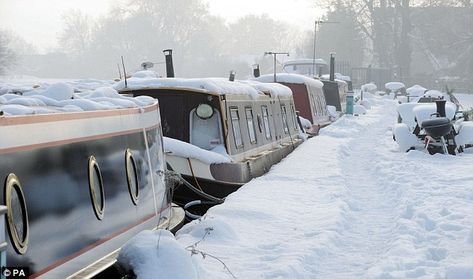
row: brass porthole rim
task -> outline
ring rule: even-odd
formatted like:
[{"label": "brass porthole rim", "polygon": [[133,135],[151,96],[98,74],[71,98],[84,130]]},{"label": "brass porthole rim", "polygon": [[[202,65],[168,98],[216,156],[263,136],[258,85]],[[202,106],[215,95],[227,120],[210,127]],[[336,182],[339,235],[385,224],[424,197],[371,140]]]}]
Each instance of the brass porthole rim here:
[{"label": "brass porthole rim", "polygon": [[[13,246],[16,252],[20,254],[25,254],[27,250],[29,241],[29,226],[28,215],[25,197],[22,189],[21,184],[18,178],[14,173],[10,173],[7,178],[5,184],[5,204],[7,207],[7,216],[8,232],[12,241]],[[11,194],[15,187],[20,200],[20,205],[23,210],[24,231],[24,240],[20,240],[18,233],[14,224],[12,209],[11,198]]]},{"label": "brass porthole rim", "polygon": [[[137,205],[139,200],[139,187],[137,173],[136,163],[133,157],[133,155],[132,151],[128,148],[125,153],[125,169],[126,173],[127,181],[130,197],[134,205]],[[129,168],[133,168],[134,177],[130,177],[129,172]],[[132,189],[132,182],[133,178],[135,181],[136,189]]]},{"label": "brass porthole rim", "polygon": [[[90,195],[95,215],[100,220],[102,220],[104,216],[105,201],[104,194],[103,181],[100,169],[95,157],[90,155],[88,162],[88,176]],[[99,206],[96,193],[95,192],[95,188],[94,181],[93,177],[94,173],[97,173],[99,181],[100,194],[102,195],[100,197],[102,202],[102,206]]]}]

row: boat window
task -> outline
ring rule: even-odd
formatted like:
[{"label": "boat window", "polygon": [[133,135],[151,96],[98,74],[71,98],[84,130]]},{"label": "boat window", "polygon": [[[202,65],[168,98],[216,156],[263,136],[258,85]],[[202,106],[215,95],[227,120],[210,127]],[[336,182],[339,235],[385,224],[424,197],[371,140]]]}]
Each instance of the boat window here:
[{"label": "boat window", "polygon": [[240,124],[239,119],[240,119],[239,116],[238,108],[234,107],[232,108],[230,108],[230,114],[233,132],[234,139],[236,147],[239,148],[243,146],[243,142],[242,140]]},{"label": "boat window", "polygon": [[8,176],[5,183],[5,204],[7,207],[7,216],[8,232],[10,236],[13,247],[17,253],[22,254],[26,252],[28,246],[29,232],[28,216],[25,198],[23,192],[19,179],[15,174],[11,173]]},{"label": "boat window", "polygon": [[132,153],[130,149],[127,149],[125,153],[125,165],[128,187],[130,196],[133,203],[133,204],[138,205],[139,188],[136,164]]},{"label": "boat window", "polygon": [[[215,109],[206,104],[201,104],[194,109],[190,113],[190,143],[203,149],[207,150],[211,150],[220,145],[223,145],[223,140],[221,124],[221,120],[219,112]],[[208,116],[206,118],[202,116]]]},{"label": "boat window", "polygon": [[247,126],[249,133],[250,142],[252,143],[256,143],[257,141],[256,136],[256,132],[254,123],[253,114],[252,108],[245,108],[246,119],[247,121]]},{"label": "boat window", "polygon": [[284,133],[289,133],[289,131],[287,119],[287,113],[285,105],[281,105],[281,110],[282,122],[284,129]]},{"label": "boat window", "polygon": [[297,129],[297,121],[296,116],[297,118],[295,111],[294,106],[295,105],[291,104],[291,111],[293,126],[296,131]]},{"label": "boat window", "polygon": [[88,162],[88,175],[90,195],[95,215],[96,215],[97,219],[102,220],[104,216],[104,207],[105,203],[104,194],[103,182],[99,166],[94,156],[90,156]]},{"label": "boat window", "polygon": [[269,121],[269,115],[267,106],[261,106],[262,110],[263,120],[263,124],[266,138],[269,139],[271,139],[271,133]]}]

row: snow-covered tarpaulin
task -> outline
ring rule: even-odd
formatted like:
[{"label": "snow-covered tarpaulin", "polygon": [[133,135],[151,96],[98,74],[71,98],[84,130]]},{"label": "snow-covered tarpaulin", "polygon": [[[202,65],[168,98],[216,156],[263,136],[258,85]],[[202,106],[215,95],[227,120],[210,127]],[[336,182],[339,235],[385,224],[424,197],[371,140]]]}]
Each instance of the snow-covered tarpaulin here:
[{"label": "snow-covered tarpaulin", "polygon": [[[199,271],[199,278],[310,278],[435,278],[464,279],[473,277],[473,175],[471,168],[473,154],[464,152],[461,156],[429,155],[422,151],[401,152],[397,143],[393,142],[391,128],[397,117],[396,102],[378,97],[366,115],[355,117],[343,116],[335,123],[321,130],[320,135],[308,140],[265,175],[253,180],[228,197],[224,204],[212,207],[203,218],[187,225],[176,234],[181,247],[193,247],[192,263],[182,272]],[[179,254],[173,260],[182,261]],[[155,267],[142,265],[146,269]]]}]

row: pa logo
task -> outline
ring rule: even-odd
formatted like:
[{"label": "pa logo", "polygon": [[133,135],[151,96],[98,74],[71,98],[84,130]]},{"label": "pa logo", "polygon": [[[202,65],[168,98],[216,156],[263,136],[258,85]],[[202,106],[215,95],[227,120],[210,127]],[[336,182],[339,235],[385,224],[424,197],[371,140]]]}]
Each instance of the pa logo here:
[{"label": "pa logo", "polygon": [[6,277],[8,277],[13,273],[7,268],[4,269],[2,274]]},{"label": "pa logo", "polygon": [[29,275],[29,268],[27,267],[2,267],[1,272],[2,278],[27,278]]}]

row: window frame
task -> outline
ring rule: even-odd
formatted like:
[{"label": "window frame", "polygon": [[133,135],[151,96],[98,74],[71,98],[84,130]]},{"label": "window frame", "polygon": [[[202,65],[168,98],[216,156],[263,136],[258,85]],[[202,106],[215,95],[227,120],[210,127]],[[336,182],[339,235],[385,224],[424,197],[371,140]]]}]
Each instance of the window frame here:
[{"label": "window frame", "polygon": [[[244,145],[241,131],[240,118],[239,111],[238,107],[229,107],[230,120],[232,127],[234,142],[236,148],[238,149],[244,147]],[[236,128],[238,128],[239,138],[239,142],[237,139],[236,130],[237,132]],[[236,118],[233,117],[232,112],[235,112],[236,114]],[[235,123],[236,123],[238,127],[235,127]]]},{"label": "window frame", "polygon": [[[245,114],[248,131],[248,133],[249,139],[251,144],[256,144],[257,142],[256,130],[254,120],[253,108],[251,107],[245,107]],[[250,115],[249,117],[248,113],[249,111]],[[254,133],[252,134],[251,131],[252,131]],[[250,123],[251,121],[251,125],[250,127]],[[252,135],[253,135],[253,139],[252,136]]]}]

